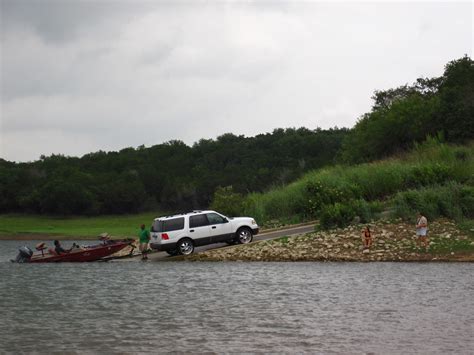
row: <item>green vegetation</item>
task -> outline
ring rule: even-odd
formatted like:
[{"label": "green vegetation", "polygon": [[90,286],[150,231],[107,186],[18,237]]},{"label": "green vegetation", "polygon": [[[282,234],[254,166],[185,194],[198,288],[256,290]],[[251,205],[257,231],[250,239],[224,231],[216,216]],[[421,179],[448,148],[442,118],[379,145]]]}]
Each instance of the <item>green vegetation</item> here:
[{"label": "green vegetation", "polygon": [[241,194],[234,192],[232,185],[225,187],[218,187],[214,194],[213,201],[211,205],[211,209],[216,210],[228,216],[236,216],[242,211],[243,207],[243,197]]},{"label": "green vegetation", "polygon": [[444,254],[448,254],[452,252],[457,252],[470,253],[474,252],[474,245],[472,239],[464,239],[462,240],[450,238],[444,238],[441,236],[437,236],[430,239],[430,246],[429,253],[436,255],[437,254],[443,255]]},{"label": "green vegetation", "polygon": [[339,165],[319,169],[308,173],[288,186],[275,188],[265,193],[254,193],[249,195],[244,203],[245,214],[255,216],[260,223],[270,220],[286,219],[290,216],[299,220],[319,218],[322,228],[343,227],[355,220],[366,222],[373,219],[383,211],[390,211],[394,217],[412,218],[417,210],[422,210],[430,219],[444,216],[455,219],[461,223],[473,217],[474,205],[474,151],[472,141],[474,137],[474,62],[466,56],[446,64],[444,75],[437,78],[419,78],[413,85],[375,92],[373,109],[363,116],[345,139],[338,155]]},{"label": "green vegetation", "polygon": [[266,193],[249,195],[244,202],[245,214],[254,216],[261,223],[269,220],[296,216],[300,220],[319,218],[323,228],[340,227],[347,225],[358,216],[360,222],[365,222],[373,219],[384,210],[393,211],[393,216],[409,219],[413,219],[417,210],[421,210],[430,218],[444,216],[459,220],[473,217],[474,207],[474,145],[462,146],[453,146],[430,139],[423,144],[419,145],[411,153],[397,159],[393,158],[386,160],[352,166],[336,166],[308,173],[297,181],[285,187],[275,189]]},{"label": "green vegetation", "polygon": [[397,88],[384,91],[376,91],[373,97],[374,103],[372,110],[363,115],[344,142],[340,155],[343,161],[350,163],[363,162],[386,157],[411,148],[414,142],[421,142],[429,135],[433,136],[440,135],[450,142],[462,143],[473,139],[474,131],[474,68],[473,61],[466,56],[448,63],[442,76],[435,78],[418,78],[411,86],[405,85]]},{"label": "green vegetation", "polygon": [[[96,152],[77,158],[54,155],[29,163],[14,163],[0,159],[0,213],[23,213],[58,216],[128,214],[154,210],[183,211],[212,207],[229,215],[248,215],[256,218],[260,225],[271,226],[320,218],[322,228],[341,227],[355,220],[364,223],[390,211],[393,217],[412,218],[415,211],[421,209],[430,219],[442,216],[456,219],[464,229],[471,229],[474,207],[474,61],[466,56],[446,64],[443,76],[432,78],[419,78],[411,85],[375,92],[372,110],[363,115],[353,129],[276,129],[272,133],[248,137],[225,134],[214,140],[201,140],[191,147],[177,140],[150,147],[127,148],[117,152]],[[74,218],[69,220],[28,217],[14,221],[9,215],[1,218],[0,233],[40,232],[73,235],[91,235],[105,231],[120,235],[133,234],[139,217]]]},{"label": "green vegetation", "polygon": [[57,236],[95,238],[100,234],[106,232],[113,236],[130,237],[135,237],[139,231],[139,226],[143,223],[149,226],[154,218],[160,215],[158,212],[133,215],[113,215],[97,217],[80,217],[61,218],[49,216],[6,215],[0,216],[0,236],[5,235],[9,236],[35,234],[43,234],[53,236]]},{"label": "green vegetation", "polygon": [[29,163],[16,163],[0,160],[0,213],[29,213],[55,215],[82,215],[123,214],[154,210],[184,211],[207,208],[216,189],[220,186],[232,186],[235,193],[246,194],[250,191],[263,191],[275,185],[283,185],[297,178],[307,171],[333,163],[342,141],[348,135],[349,129],[312,130],[302,128],[298,129],[277,129],[270,133],[248,138],[231,134],[222,135],[215,140],[202,140],[190,147],[179,141],[172,141],[147,148],[127,148],[117,152],[96,152],[77,158],[54,155]]}]

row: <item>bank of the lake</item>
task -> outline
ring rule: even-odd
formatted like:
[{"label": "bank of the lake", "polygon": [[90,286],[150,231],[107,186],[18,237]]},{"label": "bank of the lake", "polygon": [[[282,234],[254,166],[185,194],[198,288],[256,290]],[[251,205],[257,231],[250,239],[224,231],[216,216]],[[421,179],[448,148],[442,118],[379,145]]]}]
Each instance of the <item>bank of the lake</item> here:
[{"label": "bank of the lake", "polygon": [[374,238],[374,242],[370,250],[363,248],[362,237],[362,230],[365,225],[353,225],[346,228],[327,231],[319,231],[300,236],[290,237],[285,237],[273,240],[257,242],[251,244],[211,250],[188,257],[185,260],[202,261],[397,261],[474,261],[474,236],[471,230],[467,231],[462,230],[453,222],[445,219],[441,219],[430,223],[429,232],[430,245],[428,249],[417,246],[414,226],[400,220],[394,221],[379,221],[370,224]]}]

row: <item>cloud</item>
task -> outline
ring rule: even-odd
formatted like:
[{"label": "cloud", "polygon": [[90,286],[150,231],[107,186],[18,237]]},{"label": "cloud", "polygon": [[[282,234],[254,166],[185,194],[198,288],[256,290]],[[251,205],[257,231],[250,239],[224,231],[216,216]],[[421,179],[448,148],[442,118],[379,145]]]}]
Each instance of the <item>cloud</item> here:
[{"label": "cloud", "polygon": [[468,3],[400,3],[204,2],[159,2],[103,1],[93,2],[45,1],[41,2],[0,0],[2,25],[1,44],[1,130],[0,157],[19,161],[36,159],[42,154],[60,153],[80,155],[97,150],[117,150],[127,146],[152,145],[172,139],[180,139],[190,144],[202,138],[212,138],[227,132],[250,135],[271,131],[278,127],[315,127],[352,126],[360,115],[371,108],[370,97],[375,89],[385,89],[414,81],[417,77],[441,75],[444,63],[472,51],[472,5]]}]

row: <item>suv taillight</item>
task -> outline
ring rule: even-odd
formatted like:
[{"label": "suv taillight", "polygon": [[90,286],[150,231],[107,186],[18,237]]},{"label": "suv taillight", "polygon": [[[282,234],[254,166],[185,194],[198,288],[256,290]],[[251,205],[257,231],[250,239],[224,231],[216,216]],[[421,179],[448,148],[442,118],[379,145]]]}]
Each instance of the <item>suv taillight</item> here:
[{"label": "suv taillight", "polygon": [[169,240],[169,237],[167,233],[162,233],[161,237],[163,241],[164,240]]}]

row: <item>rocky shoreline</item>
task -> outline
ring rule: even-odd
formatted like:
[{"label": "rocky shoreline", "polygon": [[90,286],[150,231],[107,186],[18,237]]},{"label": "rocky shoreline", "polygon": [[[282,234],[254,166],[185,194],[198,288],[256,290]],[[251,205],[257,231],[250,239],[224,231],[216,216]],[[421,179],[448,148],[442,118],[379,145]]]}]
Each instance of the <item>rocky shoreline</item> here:
[{"label": "rocky shoreline", "polygon": [[255,242],[251,244],[235,246],[211,250],[190,256],[184,260],[197,261],[355,261],[359,262],[384,261],[398,262],[415,261],[474,261],[474,238],[459,230],[454,222],[446,220],[439,220],[429,224],[429,236],[430,244],[428,249],[417,247],[414,226],[398,220],[394,222],[380,221],[369,224],[374,236],[373,246],[369,249],[363,249],[362,230],[365,225],[353,225],[346,228],[327,231],[319,231],[299,236],[278,238],[273,240]]}]

